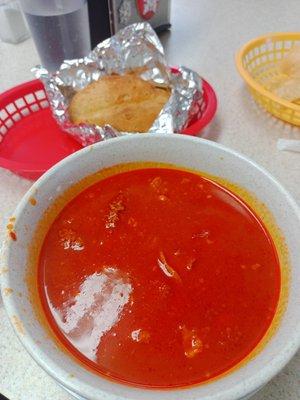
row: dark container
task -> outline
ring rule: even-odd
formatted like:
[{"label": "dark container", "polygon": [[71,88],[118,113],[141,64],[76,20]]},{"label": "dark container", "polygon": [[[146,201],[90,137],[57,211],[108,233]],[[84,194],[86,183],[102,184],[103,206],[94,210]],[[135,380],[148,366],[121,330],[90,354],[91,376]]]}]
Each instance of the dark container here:
[{"label": "dark container", "polygon": [[136,22],[148,21],[157,32],[158,32],[171,28],[170,19],[170,0],[88,0],[89,17],[91,38],[91,44],[93,49],[100,42],[113,35],[118,31],[126,26]]}]

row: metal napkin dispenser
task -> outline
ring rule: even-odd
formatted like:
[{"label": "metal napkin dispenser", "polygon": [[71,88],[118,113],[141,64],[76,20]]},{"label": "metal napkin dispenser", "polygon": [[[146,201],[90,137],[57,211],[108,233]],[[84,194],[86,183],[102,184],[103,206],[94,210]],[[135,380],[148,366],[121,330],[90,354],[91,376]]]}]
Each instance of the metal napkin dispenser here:
[{"label": "metal napkin dispenser", "polygon": [[105,39],[113,35],[122,28],[135,22],[141,22],[145,21],[149,22],[156,31],[161,31],[170,28],[170,0],[88,0],[91,40],[92,48]]}]

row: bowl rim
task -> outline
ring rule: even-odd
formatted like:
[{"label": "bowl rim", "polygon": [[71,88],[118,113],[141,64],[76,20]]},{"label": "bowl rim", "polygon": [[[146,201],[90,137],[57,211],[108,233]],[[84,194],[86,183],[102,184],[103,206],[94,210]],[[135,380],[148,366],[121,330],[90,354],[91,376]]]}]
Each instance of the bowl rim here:
[{"label": "bowl rim", "polygon": [[[297,328],[290,335],[289,341],[275,354],[273,363],[264,365],[248,377],[241,381],[233,385],[228,390],[223,390],[216,394],[208,394],[201,397],[201,400],[229,400],[241,398],[247,394],[254,392],[273,378],[290,360],[295,354],[300,346],[300,319]],[[3,296],[3,290],[9,282],[9,270],[7,274],[2,274],[0,281],[3,301],[7,315],[14,330],[19,340],[33,359],[53,378],[64,387],[80,396],[90,396],[89,389],[81,387],[82,381],[75,376],[70,380],[66,381],[60,377],[64,375],[59,372],[66,372],[63,368],[49,358],[46,352],[42,351],[42,358],[36,353],[36,349],[40,347],[28,334],[23,335],[18,331],[13,323],[12,317],[17,316],[22,320],[22,316],[19,315],[18,307],[15,303],[14,296]],[[272,182],[281,193],[285,196],[286,200],[297,216],[300,224],[300,209],[296,202],[286,189],[264,168],[260,166],[247,157],[218,143],[201,138],[197,138],[190,136],[179,134],[165,135],[167,134],[156,134],[155,138],[165,140],[189,141],[197,145],[211,146],[213,148],[224,151],[231,156],[236,157],[250,166],[254,168]],[[28,200],[33,190],[43,182],[51,178],[51,176],[65,166],[65,164],[72,163],[89,152],[91,147],[104,148],[110,145],[111,141],[104,141],[84,148],[72,154],[59,162],[38,179],[22,198],[17,207],[14,214],[16,218],[28,207]],[[152,393],[154,399],[163,392],[159,390],[152,390],[128,386],[117,382],[110,382],[111,385],[116,385],[120,387],[126,387],[127,393],[130,389],[132,393],[141,393],[141,399],[144,392]],[[140,135],[130,135],[122,137],[114,138],[113,143],[122,143],[123,141],[148,140],[154,140],[154,136]],[[3,259],[6,266],[11,249],[11,241],[5,240],[3,248]],[[201,388],[202,385],[197,385],[190,388],[180,388],[175,390],[170,390],[170,393],[174,392],[181,393],[186,392],[190,389]],[[98,389],[99,395],[109,394],[108,392],[102,389]],[[118,396],[119,400],[130,400],[127,396],[122,397]],[[91,373],[87,369],[86,373]],[[235,374],[234,370],[231,374]]]},{"label": "bowl rim", "polygon": [[256,80],[252,76],[248,71],[243,65],[243,58],[244,54],[250,50],[254,44],[258,45],[263,44],[269,39],[278,39],[285,40],[282,38],[286,38],[286,40],[291,40],[291,36],[295,40],[300,40],[300,32],[276,32],[259,36],[251,40],[242,46],[237,52],[235,56],[235,61],[236,67],[240,75],[249,86],[261,94],[275,102],[280,104],[280,105],[298,112],[300,111],[300,105],[295,104],[284,99],[278,96],[265,88]]}]

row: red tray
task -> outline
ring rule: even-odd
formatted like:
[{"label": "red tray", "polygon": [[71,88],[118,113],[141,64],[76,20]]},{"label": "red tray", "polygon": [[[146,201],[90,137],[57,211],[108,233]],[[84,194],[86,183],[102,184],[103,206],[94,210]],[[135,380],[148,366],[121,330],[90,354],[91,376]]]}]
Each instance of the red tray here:
[{"label": "red tray", "polygon": [[[15,87],[5,92],[0,95],[0,166],[9,170],[28,179],[36,179],[57,162],[83,147],[69,135],[64,132],[56,122],[52,115],[43,85],[39,80],[33,80]],[[203,81],[204,96],[199,105],[199,114],[201,117],[193,121],[182,133],[190,135],[197,135],[211,120],[216,112],[217,102],[216,96],[211,86],[205,81]]]}]

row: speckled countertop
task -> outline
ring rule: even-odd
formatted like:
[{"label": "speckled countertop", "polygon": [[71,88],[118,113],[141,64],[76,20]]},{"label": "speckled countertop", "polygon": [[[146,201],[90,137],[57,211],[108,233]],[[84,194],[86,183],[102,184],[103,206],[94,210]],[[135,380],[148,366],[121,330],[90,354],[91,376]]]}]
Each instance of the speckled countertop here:
[{"label": "speckled countertop", "polygon": [[[163,33],[162,38],[170,65],[184,64],[197,71],[211,83],[217,92],[219,103],[218,113],[212,124],[206,130],[203,136],[241,152],[252,158],[270,171],[291,193],[300,204],[300,154],[276,151],[277,138],[300,138],[300,129],[286,125],[276,120],[257,108],[250,98],[235,68],[234,55],[237,49],[248,40],[269,32],[299,30],[300,0],[188,0],[172,0],[172,29],[170,33]],[[38,367],[22,347],[9,324],[0,298],[0,391],[11,400],[67,400],[72,398]],[[32,40],[30,39],[18,45],[0,44],[0,92],[26,80],[33,79],[29,69],[39,62]],[[252,400],[300,400],[300,352],[294,358],[281,373],[255,396]],[[13,212],[16,205],[31,183],[16,176],[7,171],[0,170],[0,242],[6,218]]]}]

